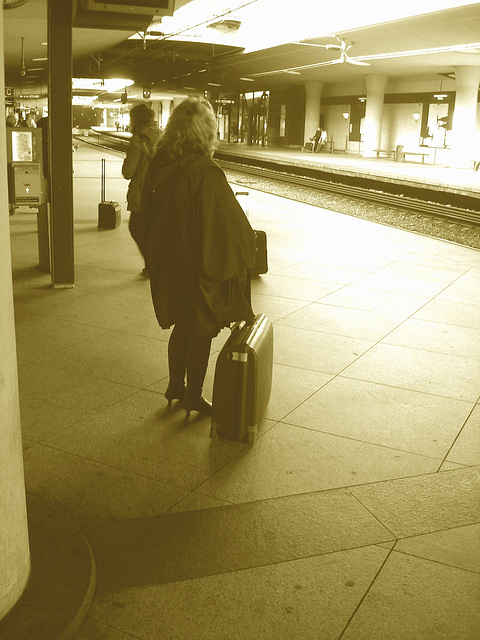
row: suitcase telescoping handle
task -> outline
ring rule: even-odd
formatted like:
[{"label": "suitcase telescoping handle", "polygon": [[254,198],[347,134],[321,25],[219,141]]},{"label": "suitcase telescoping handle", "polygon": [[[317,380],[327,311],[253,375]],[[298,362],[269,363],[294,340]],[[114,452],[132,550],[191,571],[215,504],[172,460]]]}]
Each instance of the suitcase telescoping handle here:
[{"label": "suitcase telescoping handle", "polygon": [[106,198],[106,159],[102,157],[101,162],[101,202],[105,202]]}]

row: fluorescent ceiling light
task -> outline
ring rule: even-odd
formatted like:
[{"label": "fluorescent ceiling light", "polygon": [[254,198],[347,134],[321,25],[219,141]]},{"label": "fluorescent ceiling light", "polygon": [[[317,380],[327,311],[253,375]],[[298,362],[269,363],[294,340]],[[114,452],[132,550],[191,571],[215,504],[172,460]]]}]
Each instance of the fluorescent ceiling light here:
[{"label": "fluorescent ceiling light", "polygon": [[75,105],[80,105],[82,106],[89,105],[93,102],[99,97],[97,96],[73,96],[72,99],[72,104]]},{"label": "fluorescent ceiling light", "polygon": [[122,91],[128,86],[134,85],[134,81],[129,79],[109,78],[102,79],[90,78],[72,78],[72,86],[73,90],[86,90],[101,91],[111,93]]}]

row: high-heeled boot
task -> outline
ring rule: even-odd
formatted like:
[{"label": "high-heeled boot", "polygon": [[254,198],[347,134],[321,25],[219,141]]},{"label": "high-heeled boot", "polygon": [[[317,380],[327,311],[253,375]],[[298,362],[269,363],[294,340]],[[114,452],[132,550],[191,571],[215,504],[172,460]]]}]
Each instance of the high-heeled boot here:
[{"label": "high-heeled boot", "polygon": [[192,410],[207,415],[211,415],[212,409],[212,403],[205,399],[203,395],[199,394],[191,395],[187,391],[183,405],[183,406],[188,416]]},{"label": "high-heeled boot", "polygon": [[164,395],[167,400],[170,406],[173,400],[184,400],[186,392],[186,388],[184,384],[180,385],[175,385],[170,383],[165,391]]}]

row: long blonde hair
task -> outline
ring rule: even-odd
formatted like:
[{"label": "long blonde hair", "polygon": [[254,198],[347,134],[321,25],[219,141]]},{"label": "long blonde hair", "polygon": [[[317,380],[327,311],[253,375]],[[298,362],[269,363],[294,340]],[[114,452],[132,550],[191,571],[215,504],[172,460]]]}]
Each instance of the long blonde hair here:
[{"label": "long blonde hair", "polygon": [[172,157],[178,157],[190,152],[195,151],[207,156],[211,157],[217,144],[217,124],[214,112],[209,102],[205,100],[200,100],[193,98],[188,98],[179,104],[172,112],[167,123],[162,141],[160,146]]}]

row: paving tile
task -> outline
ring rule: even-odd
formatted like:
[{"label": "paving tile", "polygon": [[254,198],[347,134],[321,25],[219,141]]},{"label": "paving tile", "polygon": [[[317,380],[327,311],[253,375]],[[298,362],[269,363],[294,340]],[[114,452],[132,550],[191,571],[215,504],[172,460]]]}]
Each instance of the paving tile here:
[{"label": "paving tile", "polygon": [[480,465],[480,405],[477,404],[474,408],[465,425],[454,443],[452,448],[448,454],[447,459],[450,462],[454,462],[466,465]]},{"label": "paving tile", "polygon": [[338,336],[311,330],[306,330],[286,326],[276,323],[274,327],[274,363],[331,374],[337,374],[367,351],[373,346],[374,342],[343,336]]},{"label": "paving tile", "polygon": [[440,467],[439,471],[446,471],[458,469],[465,468],[466,465],[461,465],[461,464],[444,461]]},{"label": "paving tile", "polygon": [[393,552],[390,556],[343,635],[341,640],[395,640],[406,638],[410,640],[451,640],[476,640],[480,634],[480,609],[478,605],[480,594],[480,576],[473,573]]},{"label": "paving tile", "polygon": [[399,293],[369,289],[356,285],[348,285],[322,298],[322,303],[336,306],[395,315],[407,317],[419,309],[430,300],[429,298]]},{"label": "paving tile", "polygon": [[40,356],[56,352],[70,346],[85,342],[105,334],[106,330],[101,328],[74,322],[70,322],[57,319],[53,322],[51,317],[44,317],[40,315],[16,323],[16,344],[18,358],[32,360]]},{"label": "paving tile", "polygon": [[455,279],[455,276],[444,280],[440,280],[433,277],[429,278],[423,277],[419,274],[410,273],[410,276],[398,271],[392,272],[385,268],[363,278],[358,284],[363,287],[372,289],[419,296],[422,297],[432,297],[438,294]]},{"label": "paving tile", "polygon": [[472,268],[458,280],[458,284],[476,287],[478,288],[480,285],[480,266],[477,265],[477,267]]},{"label": "paving tile", "polygon": [[459,326],[480,329],[480,304],[465,303],[453,300],[434,299],[417,312],[414,317],[422,320],[426,320]]},{"label": "paving tile", "polygon": [[480,573],[480,524],[471,525],[399,540],[395,546],[394,550],[462,569]]},{"label": "paving tile", "polygon": [[280,420],[303,402],[331,379],[331,375],[314,372],[303,369],[299,369],[274,363],[273,370],[272,389],[270,401],[266,411],[265,417],[274,420]]},{"label": "paving tile", "polygon": [[[96,559],[98,572],[97,593],[101,594],[122,589],[151,586],[221,574],[367,546],[391,540],[392,536],[354,497],[342,491],[284,497],[280,499],[140,518],[87,523],[85,529]],[[131,554],[132,544],[137,551]]]},{"label": "paving tile", "polygon": [[465,468],[426,475],[415,478],[404,478],[362,487],[353,487],[351,491],[396,537],[403,538],[477,523],[480,519],[480,469],[477,467]]},{"label": "paving tile", "polygon": [[113,296],[95,292],[87,292],[69,304],[58,308],[56,313],[59,318],[68,321],[73,321],[108,329],[118,329],[137,320],[143,316],[149,317],[152,312],[152,303],[147,298],[140,300],[119,296]]},{"label": "paving tile", "polygon": [[[40,283],[36,278],[33,281],[32,287],[22,287],[16,290],[14,296],[15,318],[16,324],[26,321],[31,323],[33,319],[40,318],[51,319],[53,323],[58,319],[61,312],[72,307],[72,309],[82,306],[83,300],[87,301],[90,294],[86,291],[74,288],[64,289],[54,289],[43,283],[43,277]],[[68,321],[73,318],[67,318]],[[38,274],[38,267],[36,270]]]},{"label": "paving tile", "polygon": [[308,492],[312,492],[418,474],[435,472],[439,462],[433,459],[301,428],[279,423],[257,439],[253,447],[248,448],[244,453],[213,475],[197,488],[199,492],[224,500],[237,503]]},{"label": "paving tile", "polygon": [[480,306],[480,288],[477,286],[463,285],[455,282],[440,293],[437,297],[438,300],[443,300],[475,305]]},{"label": "paving tile", "polygon": [[77,522],[128,519],[139,517],[151,517],[162,514],[187,495],[186,491],[138,474],[126,472],[111,465],[98,463],[83,456],[74,455],[42,445],[36,445],[24,451],[24,469],[26,490],[59,507]]},{"label": "paving tile", "polygon": [[219,507],[222,506],[229,506],[228,502],[220,500],[195,492],[191,492],[184,498],[178,502],[168,510],[168,513],[175,513],[189,511],[195,511]]},{"label": "paving tile", "polygon": [[467,249],[464,255],[453,255],[442,248],[442,253],[436,253],[432,246],[432,251],[424,251],[420,250],[410,253],[397,262],[400,264],[412,264],[443,269],[451,269],[461,274],[467,273],[470,267],[469,262],[472,252]]},{"label": "paving tile", "polygon": [[108,409],[96,414],[65,431],[45,441],[48,446],[104,464],[191,491],[242,451],[247,445],[238,442],[222,441],[214,444],[210,437],[210,419],[193,414],[188,420],[184,411],[179,409],[175,402],[170,409],[165,399],[156,393],[141,391]]},{"label": "paving tile", "polygon": [[133,636],[130,634],[126,634],[115,628],[88,617],[86,619],[75,636],[75,640],[133,640],[131,639],[138,640],[139,636]]},{"label": "paving tile", "polygon": [[480,328],[473,328],[414,319],[409,319],[383,339],[384,343],[430,351],[469,358],[480,359]]},{"label": "paving tile", "polygon": [[442,396],[475,402],[478,397],[478,391],[480,384],[480,360],[460,357],[405,347],[385,344],[378,344],[342,372],[344,376]]},{"label": "paving tile", "polygon": [[276,321],[308,304],[306,301],[261,294],[252,292],[252,307],[255,313],[265,313],[273,323]]},{"label": "paving tile", "polygon": [[135,389],[127,385],[80,374],[71,369],[59,370],[49,366],[27,362],[18,362],[20,406],[23,436],[37,443],[49,436],[67,428],[105,408],[113,405],[134,393]]},{"label": "paving tile", "polygon": [[156,586],[150,589],[134,588],[106,595],[95,600],[90,615],[136,637],[148,639],[159,638],[167,640],[235,638],[241,640],[336,640],[380,567],[388,551],[372,546],[364,548],[239,571],[232,573]]},{"label": "paving tile", "polygon": [[281,275],[296,278],[327,283],[342,284],[348,284],[359,280],[368,274],[368,271],[364,271],[356,269],[349,269],[338,267],[332,267],[309,263],[299,260],[299,264],[289,267],[278,272]]},{"label": "paving tile", "polygon": [[163,341],[168,342],[172,330],[163,330],[159,325],[152,308],[152,313],[147,316],[143,316],[134,322],[129,323],[120,327],[120,329],[123,333],[127,333]]},{"label": "paving tile", "polygon": [[372,341],[380,340],[401,323],[404,318],[399,316],[355,309],[339,307],[321,303],[314,303],[286,316],[277,323],[297,328],[315,330],[320,332]]},{"label": "paving tile", "polygon": [[313,302],[337,289],[338,285],[330,283],[325,283],[305,280],[272,274],[267,274],[269,275],[252,282],[252,291],[254,295],[260,294],[276,296],[283,298],[289,298]]},{"label": "paving tile", "polygon": [[337,376],[285,417],[284,422],[352,439],[432,457],[443,460],[462,428],[472,408],[472,404],[468,402],[377,384]]},{"label": "paving tile", "polygon": [[447,286],[454,282],[461,276],[468,272],[469,266],[456,261],[435,257],[430,263],[426,260],[415,260],[415,253],[392,263],[379,272],[384,274],[395,276],[397,275],[409,278],[417,278],[439,283]]},{"label": "paving tile", "polygon": [[[102,269],[93,265],[77,265],[75,271],[75,286],[83,290],[91,292],[97,292],[115,296],[143,300],[151,300],[150,285],[149,280],[141,275],[140,271],[141,265],[141,259],[139,259],[139,273],[134,275],[110,269]],[[134,242],[131,238],[129,242]]]},{"label": "paving tile", "polygon": [[63,370],[67,370],[102,379],[141,388],[151,385],[156,381],[168,375],[167,342],[117,331],[109,331],[98,338],[67,348],[62,351],[36,358],[36,362]]}]

